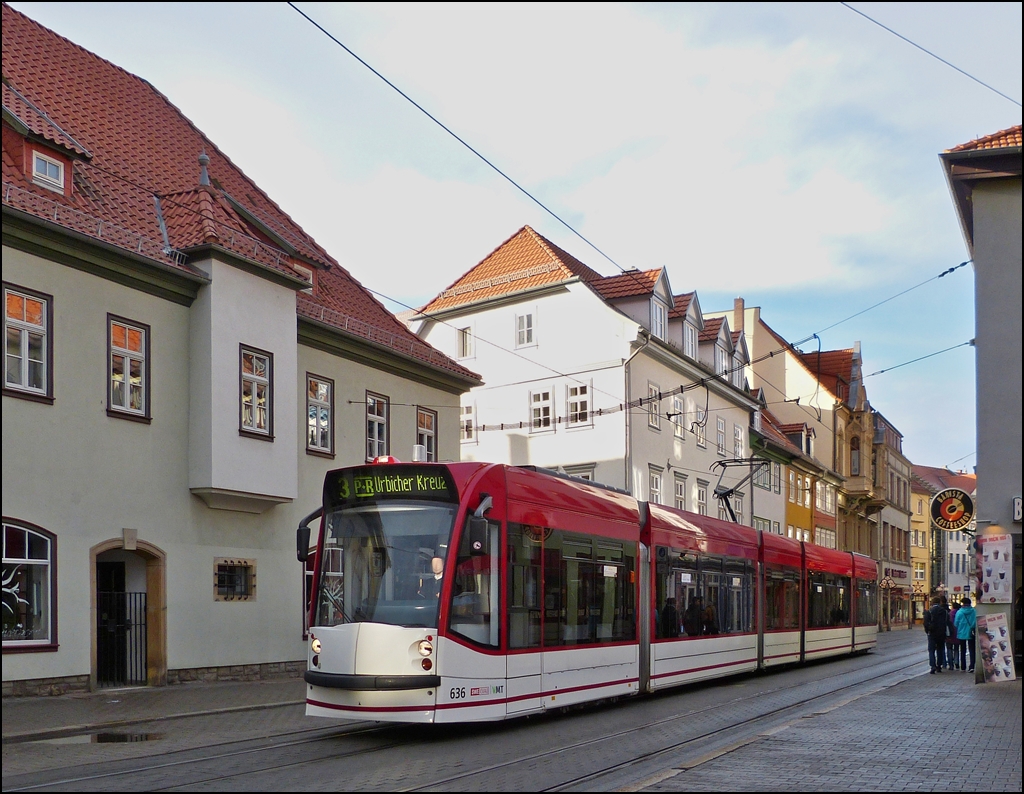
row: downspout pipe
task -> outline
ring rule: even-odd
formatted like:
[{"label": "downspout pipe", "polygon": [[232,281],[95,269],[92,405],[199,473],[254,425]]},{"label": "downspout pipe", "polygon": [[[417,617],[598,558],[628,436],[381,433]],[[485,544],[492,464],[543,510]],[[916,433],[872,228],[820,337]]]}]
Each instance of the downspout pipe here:
[{"label": "downspout pipe", "polygon": [[651,337],[649,332],[641,326],[638,330],[638,336],[642,338],[643,342],[637,349],[633,351],[623,364],[625,383],[625,401],[626,405],[625,418],[625,476],[624,487],[629,493],[633,494],[632,479],[631,409],[629,407],[631,400],[631,390],[630,363],[650,342]]}]

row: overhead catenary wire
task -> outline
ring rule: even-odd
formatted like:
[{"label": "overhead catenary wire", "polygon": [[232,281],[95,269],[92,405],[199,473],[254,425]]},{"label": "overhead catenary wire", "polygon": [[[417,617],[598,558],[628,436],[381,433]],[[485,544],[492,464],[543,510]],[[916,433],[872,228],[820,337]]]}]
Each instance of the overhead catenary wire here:
[{"label": "overhead catenary wire", "polygon": [[292,2],[287,4],[331,40],[359,62],[466,148],[535,204],[584,242],[618,269],[622,274],[630,276],[640,285],[646,287],[640,280],[636,270],[624,268],[613,258],[537,198],[461,137],[385,76]]},{"label": "overhead catenary wire", "polygon": [[[297,12],[357,60],[381,79],[434,122],[468,149],[479,158],[537,205],[602,256],[610,262],[623,273],[636,278],[636,270],[631,270],[628,271],[590,240],[580,233],[567,222],[563,220],[560,216],[537,199],[524,188],[453,131],[424,108],[353,51],[300,9],[293,3],[289,3],[293,8]],[[969,263],[970,259],[953,268],[951,268],[919,284],[915,285],[871,306],[832,324],[804,339],[792,344],[795,347],[818,336],[818,334],[831,329],[870,310],[890,301],[936,279],[944,276]],[[872,373],[868,377],[884,373],[892,369],[894,369],[946,352],[962,345],[958,345],[951,348],[900,364],[878,372]],[[134,185],[138,188],[153,193],[152,190],[136,183],[120,175],[102,168],[98,169],[112,176]],[[663,393],[659,393],[659,400],[674,394],[681,394],[684,390],[683,386],[676,389]],[[477,336],[478,340],[486,344],[491,344],[498,348],[515,355],[520,355],[499,345],[490,342]],[[573,378],[571,374],[561,372],[551,367],[547,367],[552,373],[561,377]],[[718,378],[706,379],[702,379],[697,383],[688,388],[699,388],[706,385],[708,380],[712,380]],[[641,398],[636,401],[636,406],[628,405],[623,405],[623,408],[638,407],[642,407],[645,399]],[[405,305],[400,302],[380,293],[375,293],[399,305]],[[731,368],[718,375],[722,376],[727,376],[733,372],[736,368]],[[530,359],[524,356],[519,356],[530,363],[546,366]],[[179,206],[188,211],[193,211],[192,208],[179,204]],[[866,18],[870,18],[850,6],[850,9],[860,14]],[[764,358],[763,357],[747,363],[751,364],[756,363]],[[778,352],[786,348],[781,348],[768,355]],[[708,412],[705,410],[705,421]],[[245,230],[239,229],[243,233],[247,233]],[[820,347],[820,337],[819,340],[819,349]],[[894,31],[890,31],[897,35]]]},{"label": "overhead catenary wire", "polygon": [[1018,106],[1022,106],[1021,102],[1009,96],[950,62],[868,15],[846,2],[840,2],[840,4],[916,48],[1000,96]]}]

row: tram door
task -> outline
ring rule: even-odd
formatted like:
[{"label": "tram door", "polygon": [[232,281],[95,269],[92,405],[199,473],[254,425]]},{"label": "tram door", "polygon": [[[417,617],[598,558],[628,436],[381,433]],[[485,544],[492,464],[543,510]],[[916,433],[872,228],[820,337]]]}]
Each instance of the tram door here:
[{"label": "tram door", "polygon": [[526,711],[537,711],[540,707],[542,657],[540,652],[545,598],[550,598],[550,609],[555,610],[556,593],[552,590],[547,596],[541,594],[543,541],[551,532],[540,527],[509,522],[507,526],[507,599],[508,643],[510,651],[507,657],[507,713],[510,715]]}]

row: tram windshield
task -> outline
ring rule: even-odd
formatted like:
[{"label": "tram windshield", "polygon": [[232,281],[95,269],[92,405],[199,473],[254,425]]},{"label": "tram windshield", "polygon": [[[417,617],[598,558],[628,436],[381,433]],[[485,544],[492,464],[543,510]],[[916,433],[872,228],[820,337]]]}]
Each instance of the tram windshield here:
[{"label": "tram windshield", "polygon": [[353,622],[372,622],[402,626],[437,628],[441,576],[450,541],[457,505],[426,501],[392,501],[343,505],[327,513],[321,550],[320,577],[316,603],[315,625],[330,626]]}]

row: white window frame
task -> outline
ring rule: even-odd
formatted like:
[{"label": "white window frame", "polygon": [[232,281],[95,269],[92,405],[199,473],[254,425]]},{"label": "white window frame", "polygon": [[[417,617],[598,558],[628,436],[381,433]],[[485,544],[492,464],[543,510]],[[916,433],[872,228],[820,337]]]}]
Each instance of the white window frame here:
[{"label": "white window frame", "polygon": [[649,502],[656,504],[662,504],[663,476],[663,469],[649,465]]},{"label": "white window frame", "polygon": [[595,481],[596,463],[590,463],[588,464],[581,464],[564,466],[563,469],[567,475],[573,477],[589,481]]},{"label": "white window frame", "polygon": [[[124,414],[144,418],[149,416],[150,381],[149,360],[150,328],[146,325],[108,314],[108,410],[111,415]],[[125,344],[116,344],[116,328],[123,329]],[[132,332],[138,334],[139,345],[135,347],[130,343]],[[120,377],[117,377],[117,364],[120,360]],[[134,403],[133,395],[137,395],[137,407]]]},{"label": "white window frame", "polygon": [[475,358],[475,335],[473,325],[456,328],[456,357],[461,360]]},{"label": "white window frame", "polygon": [[774,491],[777,494],[781,494],[782,486],[782,468],[781,463],[775,462],[772,465],[772,476]]},{"label": "white window frame", "polygon": [[437,444],[438,412],[434,410],[418,406],[416,406],[416,443],[424,447],[426,454],[425,462],[436,462],[438,458]]},{"label": "white window frame", "polygon": [[766,460],[755,458],[753,462],[754,470],[752,481],[754,485],[766,490],[771,490],[771,464]]},{"label": "white window frame", "polygon": [[686,428],[685,423],[685,402],[683,396],[677,395],[673,397],[673,415],[672,420],[674,437],[685,443],[685,432]]},{"label": "white window frame", "polygon": [[743,508],[744,494],[741,492],[736,492],[733,497],[733,508],[736,518],[736,523],[741,525],[744,524],[744,513]]},{"label": "white window frame", "polygon": [[[240,389],[239,396],[239,433],[265,438],[269,440],[273,439],[274,394],[273,385],[273,354],[241,343],[239,366]],[[246,371],[246,360],[252,361],[250,371]],[[259,406],[261,391],[263,395],[263,406]],[[259,366],[259,362],[263,362],[262,373]],[[263,415],[261,427],[261,410]]]},{"label": "white window frame", "polygon": [[693,426],[693,429],[697,446],[706,448],[706,410],[700,407],[696,407],[696,421]]},{"label": "white window frame", "polygon": [[696,490],[696,512],[701,515],[708,516],[708,489],[709,483],[698,479]]},{"label": "white window frame", "polygon": [[553,389],[547,388],[539,390],[531,390],[529,394],[529,417],[531,433],[547,433],[554,432],[556,423]]},{"label": "white window frame", "polygon": [[661,340],[665,340],[666,336],[668,309],[664,303],[656,297],[652,297],[651,304],[651,331],[652,335]]},{"label": "white window frame", "polygon": [[[18,334],[17,355],[13,356],[5,341],[5,376],[4,389],[39,397],[52,397],[51,380],[52,339],[50,334],[53,300],[50,296],[19,288],[4,281],[5,329],[5,340],[14,333]],[[29,319],[28,307],[30,303],[39,304],[40,323]],[[36,369],[40,381],[39,385],[29,385],[33,375],[33,364]],[[20,316],[11,315],[11,310],[19,299],[21,308]],[[16,360],[17,380],[11,380],[12,360]],[[31,357],[34,345],[37,349],[38,358]],[[33,336],[39,342],[33,345]]]},{"label": "white window frame", "polygon": [[591,400],[592,390],[592,381],[585,383],[566,384],[566,421],[567,427],[588,427],[593,425],[593,413]]},{"label": "white window frame", "polygon": [[744,438],[744,434],[742,425],[734,423],[734,458],[744,458],[744,449],[745,443]]},{"label": "white window frame", "polygon": [[515,348],[532,347],[537,345],[536,336],[536,309],[531,310],[515,314]]},{"label": "white window frame", "polygon": [[306,372],[306,448],[307,452],[333,456],[334,452],[334,381],[315,374]]},{"label": "white window frame", "polygon": [[733,386],[739,389],[742,389],[743,375],[743,363],[739,355],[734,355],[732,363],[732,368],[731,379]]},{"label": "white window frame", "polygon": [[695,325],[687,321],[684,321],[684,354],[691,359],[696,360],[698,355],[698,331]]},{"label": "white window frame", "polygon": [[460,442],[463,444],[474,444],[478,443],[478,433],[476,417],[476,403],[462,404],[460,410]]},{"label": "white window frame", "polygon": [[715,374],[719,376],[725,376],[725,374],[728,369],[728,353],[722,345],[716,343],[715,348]]},{"label": "white window frame", "polygon": [[788,501],[792,503],[798,503],[797,492],[797,478],[795,473],[792,469],[788,469]]},{"label": "white window frame", "polygon": [[647,406],[648,418],[648,427],[652,429],[660,430],[660,388],[658,385],[648,381],[648,402]]},{"label": "white window frame", "polygon": [[367,391],[366,396],[365,438],[366,442],[366,460],[371,461],[380,456],[385,456],[389,454],[390,401],[387,396]]},{"label": "white window frame", "polygon": [[726,422],[724,418],[720,416],[716,418],[716,431],[717,453],[722,456],[726,456]]},{"label": "white window frame", "polygon": [[312,294],[315,282],[314,272],[313,269],[293,262],[290,266],[306,281],[308,282],[309,286],[302,289],[302,292]]},{"label": "white window frame", "polygon": [[674,473],[674,504],[677,509],[686,510],[687,498],[687,492],[688,484],[686,475]]},{"label": "white window frame", "polygon": [[[33,182],[47,189],[61,193],[65,193],[65,164],[59,160],[48,156],[37,150],[33,149],[32,178]],[[41,162],[47,167],[44,172],[40,172],[36,166]],[[50,167],[56,168],[57,176],[53,178],[49,173]]]}]

